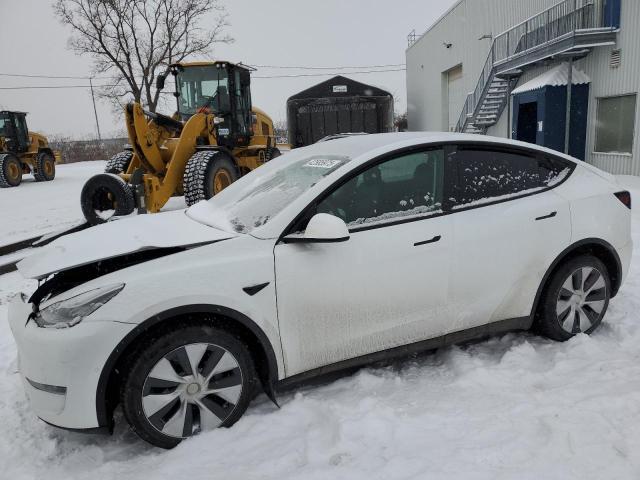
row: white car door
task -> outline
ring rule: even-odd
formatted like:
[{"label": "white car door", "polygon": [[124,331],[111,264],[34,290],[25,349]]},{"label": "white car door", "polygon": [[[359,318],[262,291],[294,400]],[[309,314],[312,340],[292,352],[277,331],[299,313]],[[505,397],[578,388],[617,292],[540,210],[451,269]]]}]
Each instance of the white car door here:
[{"label": "white car door", "polygon": [[376,352],[442,335],[447,328],[449,280],[453,240],[450,217],[441,214],[444,155],[442,150],[431,150],[402,155],[369,167],[351,178],[311,208],[311,213],[329,213],[342,218],[350,227],[350,240],[340,243],[278,243],[275,248],[275,263],[278,317],[287,376]]},{"label": "white car door", "polygon": [[571,226],[569,203],[549,188],[569,174],[570,164],[554,163],[553,159],[532,154],[465,147],[460,149],[452,156],[459,173],[456,178],[452,219],[455,238],[452,280],[452,299],[456,308],[450,328],[452,332],[498,321],[520,319],[530,315],[536,293],[544,275],[555,258],[570,244]]}]

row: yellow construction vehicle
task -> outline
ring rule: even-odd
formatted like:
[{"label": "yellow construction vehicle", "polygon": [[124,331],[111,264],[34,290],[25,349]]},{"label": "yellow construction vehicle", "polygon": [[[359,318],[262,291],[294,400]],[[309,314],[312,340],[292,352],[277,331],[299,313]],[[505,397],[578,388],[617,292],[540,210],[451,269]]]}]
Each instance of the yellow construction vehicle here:
[{"label": "yellow construction vehicle", "polygon": [[[82,210],[89,224],[101,223],[114,215],[128,215],[137,208],[139,213],[158,212],[172,196],[184,195],[187,205],[211,198],[238,178],[280,154],[276,144],[273,122],[263,111],[252,107],[250,81],[251,68],[246,65],[217,61],[172,64],[168,73],[174,76],[176,88],[177,112],[171,117],[147,111],[138,103],[128,104],[125,109],[125,121],[130,143],[128,149],[114,156],[107,164],[105,173],[94,176],[85,184],[81,196]],[[159,76],[156,87],[161,91],[164,87],[166,76]]]},{"label": "yellow construction vehicle", "polygon": [[26,113],[13,111],[0,111],[0,188],[13,187],[17,186],[21,183],[23,174],[32,173],[36,181],[52,181],[55,177],[55,170],[56,156],[49,146],[47,138],[40,134],[28,131],[26,120]]}]

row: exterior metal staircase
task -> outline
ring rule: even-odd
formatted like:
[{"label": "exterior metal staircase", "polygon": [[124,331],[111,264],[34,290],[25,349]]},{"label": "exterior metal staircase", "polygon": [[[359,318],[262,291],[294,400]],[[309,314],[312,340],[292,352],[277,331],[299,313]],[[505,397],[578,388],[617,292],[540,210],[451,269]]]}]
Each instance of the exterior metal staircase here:
[{"label": "exterior metal staircase", "polygon": [[606,24],[611,16],[605,15],[607,0],[563,0],[561,2],[499,35],[493,40],[490,51],[474,91],[468,94],[455,130],[460,132],[484,134],[489,127],[496,124],[507,105],[510,93],[524,69],[549,59],[577,58],[587,55],[594,47],[615,44],[618,27]]}]

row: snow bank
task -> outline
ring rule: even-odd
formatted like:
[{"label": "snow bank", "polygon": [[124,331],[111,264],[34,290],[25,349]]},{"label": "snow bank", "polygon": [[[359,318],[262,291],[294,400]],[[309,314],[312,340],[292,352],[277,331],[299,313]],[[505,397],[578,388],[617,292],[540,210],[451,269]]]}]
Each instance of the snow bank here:
[{"label": "snow bank", "polygon": [[[122,420],[114,437],[75,434],[50,427],[35,418],[27,406],[16,370],[15,351],[2,304],[8,294],[26,286],[16,273],[0,277],[0,474],[1,479],[176,479],[386,479],[424,478],[435,479],[640,479],[640,267],[640,210],[635,210],[633,232],[636,249],[630,277],[617,298],[613,300],[603,326],[591,337],[582,335],[562,345],[527,334],[512,334],[463,347],[449,348],[388,367],[368,369],[320,387],[308,387],[280,397],[280,411],[261,397],[232,429],[210,432],[189,440],[168,453],[148,446],[127,431]],[[640,181],[622,179],[640,200]]]}]

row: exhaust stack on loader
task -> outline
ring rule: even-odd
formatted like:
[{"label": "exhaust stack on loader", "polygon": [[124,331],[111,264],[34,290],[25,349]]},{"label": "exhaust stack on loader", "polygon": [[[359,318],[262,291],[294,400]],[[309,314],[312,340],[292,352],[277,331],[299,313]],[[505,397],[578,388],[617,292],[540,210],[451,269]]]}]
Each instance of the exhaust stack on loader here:
[{"label": "exhaust stack on loader", "polygon": [[[138,103],[128,104],[125,109],[125,118],[130,144],[129,148],[110,159],[103,174],[96,175],[87,181],[81,195],[82,210],[89,224],[101,223],[113,216],[129,215],[137,208],[139,212],[157,213],[172,196],[184,196],[188,206],[213,197],[241,176],[281,154],[276,146],[273,122],[266,114],[251,105],[250,67],[219,61],[174,64],[169,68],[176,85],[177,110],[173,117],[147,111]],[[156,84],[159,89],[164,88],[166,76],[160,76]]]}]

